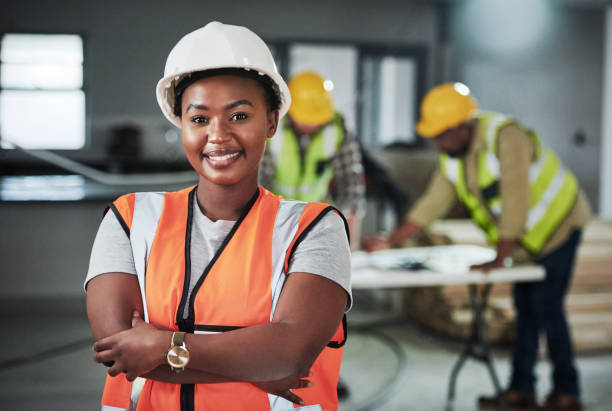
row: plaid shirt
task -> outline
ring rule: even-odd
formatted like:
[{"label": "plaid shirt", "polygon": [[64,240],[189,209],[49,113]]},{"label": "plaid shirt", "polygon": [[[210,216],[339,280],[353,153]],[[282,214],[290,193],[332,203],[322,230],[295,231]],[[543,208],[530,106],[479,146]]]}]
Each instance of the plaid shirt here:
[{"label": "plaid shirt", "polygon": [[[354,137],[350,135],[344,126],[344,137],[340,146],[331,160],[334,176],[330,184],[329,193],[331,202],[345,214],[354,213],[362,217],[365,212],[365,191],[364,172],[359,144]],[[259,175],[259,183],[266,188],[273,189],[277,167],[275,157],[267,145],[264,155],[260,164]],[[310,137],[306,136],[299,137],[301,163],[304,163],[304,156]],[[276,138],[282,137],[282,129],[287,123],[282,120]]]}]

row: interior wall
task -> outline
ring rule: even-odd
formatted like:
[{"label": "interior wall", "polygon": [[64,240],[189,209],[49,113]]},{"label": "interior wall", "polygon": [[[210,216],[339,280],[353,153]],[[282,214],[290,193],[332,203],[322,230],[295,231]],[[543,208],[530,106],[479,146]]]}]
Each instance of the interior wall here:
[{"label": "interior wall", "polygon": [[84,296],[83,283],[87,271],[91,247],[106,205],[105,201],[56,202],[0,203],[0,226],[2,230],[0,237],[0,277],[2,284],[0,291],[0,298],[10,296]]},{"label": "interior wall", "polygon": [[[451,28],[453,53],[457,76],[471,88],[482,109],[497,111],[513,115],[526,126],[537,131],[543,143],[555,151],[563,163],[575,173],[592,205],[597,210],[599,198],[600,160],[602,113],[601,107],[605,12],[601,9],[591,9],[553,7],[551,2],[524,2],[531,6],[537,3],[542,7],[522,13],[515,9],[505,10],[468,7],[459,4],[452,8]],[[513,38],[507,39],[508,33],[517,33]]]}]

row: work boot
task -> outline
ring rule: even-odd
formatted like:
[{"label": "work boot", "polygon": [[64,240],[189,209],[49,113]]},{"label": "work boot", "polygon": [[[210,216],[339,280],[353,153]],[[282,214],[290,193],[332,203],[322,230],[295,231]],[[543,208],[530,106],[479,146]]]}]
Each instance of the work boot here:
[{"label": "work boot", "polygon": [[[511,390],[507,390],[500,393],[505,399],[508,411],[520,410],[524,411],[531,410],[538,410],[538,406],[534,394],[525,394]],[[485,396],[479,397],[478,402],[479,409],[484,410],[499,410],[499,396],[495,396]]]},{"label": "work boot", "polygon": [[583,409],[582,404],[578,396],[574,395],[553,392],[549,394],[542,408],[540,408],[544,411],[580,411]]}]

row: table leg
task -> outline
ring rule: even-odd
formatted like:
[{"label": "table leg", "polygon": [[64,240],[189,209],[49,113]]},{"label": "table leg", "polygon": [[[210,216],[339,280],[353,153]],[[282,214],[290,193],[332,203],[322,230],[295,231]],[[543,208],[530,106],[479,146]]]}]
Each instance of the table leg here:
[{"label": "table leg", "polygon": [[470,296],[470,301],[472,312],[472,318],[469,336],[464,349],[452,369],[448,389],[447,401],[450,405],[454,399],[456,382],[459,373],[468,358],[472,358],[479,361],[484,362],[488,370],[495,389],[495,393],[499,399],[499,409],[503,411],[507,411],[507,405],[505,400],[501,394],[502,392],[500,384],[494,368],[486,335],[486,322],[484,315],[492,285],[486,283],[479,292],[477,284],[468,285]]}]

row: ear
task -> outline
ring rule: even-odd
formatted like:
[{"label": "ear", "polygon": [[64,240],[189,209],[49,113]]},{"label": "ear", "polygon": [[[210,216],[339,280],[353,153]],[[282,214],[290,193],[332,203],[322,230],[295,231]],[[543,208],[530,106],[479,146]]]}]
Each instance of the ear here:
[{"label": "ear", "polygon": [[278,126],[279,120],[279,111],[277,110],[272,110],[268,115],[268,121],[267,138],[272,138],[276,132]]}]

